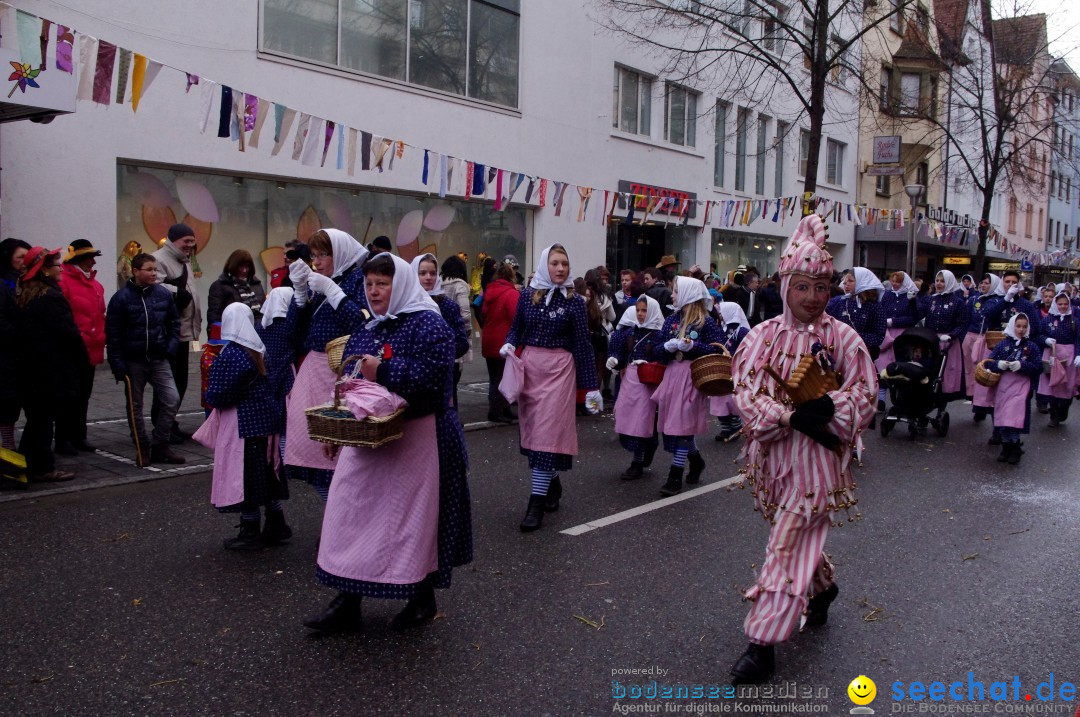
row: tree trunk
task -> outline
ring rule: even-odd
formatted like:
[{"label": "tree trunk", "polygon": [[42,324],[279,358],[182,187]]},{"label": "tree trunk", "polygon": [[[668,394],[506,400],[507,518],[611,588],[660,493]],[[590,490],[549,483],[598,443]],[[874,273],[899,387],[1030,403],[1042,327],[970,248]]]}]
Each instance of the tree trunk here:
[{"label": "tree trunk", "polygon": [[[808,198],[812,194],[816,192],[825,105],[825,94],[828,78],[827,54],[828,50],[828,23],[818,21],[815,25],[816,32],[811,60],[810,79],[810,104],[809,117],[810,121],[807,164],[804,180],[804,196]],[[827,18],[829,14],[829,0],[815,0],[815,12],[817,18]],[[814,210],[810,202],[805,201],[802,214],[807,215]]]},{"label": "tree trunk", "polygon": [[973,268],[973,277],[977,284],[985,273],[985,264],[987,243],[990,225],[989,221],[993,198],[993,185],[989,184],[983,193],[983,201],[981,217],[977,232],[978,236],[978,243]]}]

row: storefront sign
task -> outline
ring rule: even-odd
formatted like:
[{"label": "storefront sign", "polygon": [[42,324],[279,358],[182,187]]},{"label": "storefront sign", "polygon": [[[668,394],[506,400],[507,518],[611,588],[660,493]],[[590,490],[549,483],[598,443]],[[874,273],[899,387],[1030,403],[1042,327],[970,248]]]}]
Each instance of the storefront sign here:
[{"label": "storefront sign", "polygon": [[[690,201],[686,213],[687,217],[692,218],[696,217],[696,193],[667,188],[658,187],[628,180],[619,180],[617,190],[621,193],[630,193],[638,195],[634,205],[635,211],[647,209],[650,198],[657,197],[663,198],[674,197],[676,201],[673,206],[667,204],[662,208],[655,209],[656,213],[673,215],[681,212],[683,201]],[[626,209],[626,204],[621,196],[618,203],[620,208]]]},{"label": "storefront sign", "polygon": [[943,258],[943,263],[946,265],[964,265],[962,266],[970,265],[971,261],[970,257],[962,256],[948,256]]},{"label": "storefront sign", "polygon": [[900,162],[901,148],[901,136],[878,136],[874,138],[873,151],[873,164],[892,164]]},{"label": "storefront sign", "polygon": [[903,176],[904,172],[904,168],[899,166],[890,166],[870,165],[865,172],[869,176]]},{"label": "storefront sign", "polygon": [[1017,262],[990,262],[987,267],[991,271],[1003,271],[1012,269],[1015,270],[1020,266]]},{"label": "storefront sign", "polygon": [[959,215],[955,211],[935,206],[929,206],[928,211],[928,215],[929,219],[949,225],[972,229],[977,228],[978,224],[978,220],[973,218],[968,215]]}]

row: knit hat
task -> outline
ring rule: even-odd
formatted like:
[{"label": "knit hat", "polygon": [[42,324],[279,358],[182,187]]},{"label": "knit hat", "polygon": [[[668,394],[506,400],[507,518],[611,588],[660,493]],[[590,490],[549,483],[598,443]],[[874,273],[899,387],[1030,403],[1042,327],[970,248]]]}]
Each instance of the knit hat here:
[{"label": "knit hat", "polygon": [[23,265],[25,271],[21,278],[21,281],[28,281],[34,278],[40,271],[44,267],[47,257],[60,254],[60,249],[49,250],[39,246],[35,246],[28,250],[25,256]]},{"label": "knit hat", "polygon": [[831,278],[833,273],[832,255],[824,247],[828,238],[827,227],[822,218],[814,213],[803,218],[799,223],[787,247],[781,257],[779,272],[782,276],[797,274],[819,277]]},{"label": "knit hat", "polygon": [[375,237],[372,243],[373,247],[377,248],[383,251],[389,252],[392,251],[392,245],[389,237],[382,235]]},{"label": "knit hat", "polygon": [[194,231],[187,225],[183,223],[179,223],[171,226],[167,233],[167,237],[172,243],[186,237],[194,237]]},{"label": "knit hat", "polygon": [[67,263],[89,256],[101,256],[102,252],[94,248],[91,242],[85,239],[77,239],[68,246],[68,252],[62,262]]}]

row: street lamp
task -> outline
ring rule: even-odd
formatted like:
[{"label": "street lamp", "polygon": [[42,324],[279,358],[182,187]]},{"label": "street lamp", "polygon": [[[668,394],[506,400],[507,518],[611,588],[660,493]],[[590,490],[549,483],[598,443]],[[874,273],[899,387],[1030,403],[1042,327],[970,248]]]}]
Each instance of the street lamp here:
[{"label": "street lamp", "polygon": [[907,259],[908,275],[914,279],[917,253],[916,235],[917,229],[915,209],[919,199],[925,190],[925,186],[920,184],[905,185],[905,193],[909,196],[911,211],[910,232],[907,249]]}]

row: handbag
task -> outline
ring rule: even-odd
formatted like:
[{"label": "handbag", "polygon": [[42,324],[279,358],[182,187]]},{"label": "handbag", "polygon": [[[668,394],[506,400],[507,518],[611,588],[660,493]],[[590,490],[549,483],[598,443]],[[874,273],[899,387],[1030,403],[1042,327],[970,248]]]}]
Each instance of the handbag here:
[{"label": "handbag", "polygon": [[1063,360],[1056,357],[1056,345],[1053,350],[1051,360],[1052,366],[1049,372],[1050,377],[1048,383],[1049,387],[1053,388],[1063,386],[1067,384],[1067,368]]},{"label": "handbag", "polygon": [[512,353],[506,358],[503,375],[498,388],[500,392],[510,404],[516,402],[523,387],[524,379],[524,369],[523,360],[514,353]]}]

